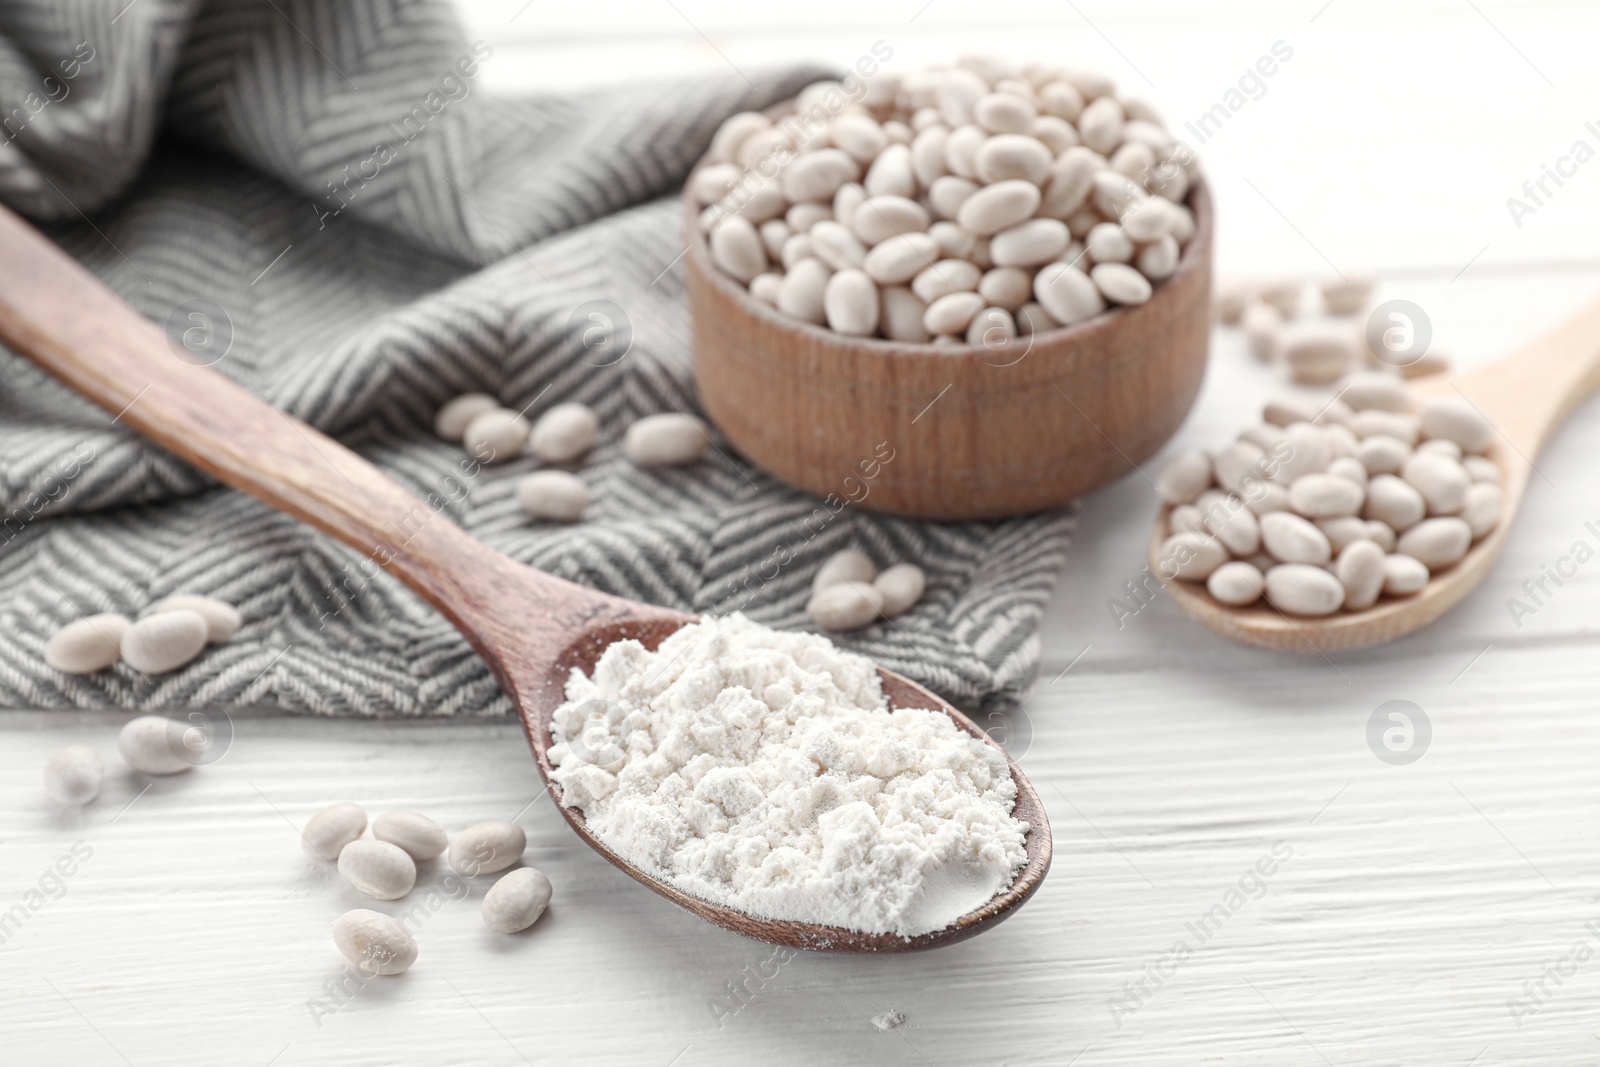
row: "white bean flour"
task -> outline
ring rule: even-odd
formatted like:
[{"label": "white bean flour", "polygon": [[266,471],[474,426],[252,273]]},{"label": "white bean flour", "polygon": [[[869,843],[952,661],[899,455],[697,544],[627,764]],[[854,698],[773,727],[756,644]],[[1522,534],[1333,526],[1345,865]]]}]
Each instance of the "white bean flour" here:
[{"label": "white bean flour", "polygon": [[666,639],[654,654],[632,639],[608,646],[589,679],[574,670],[552,725],[551,761],[566,804],[581,809],[593,834],[634,865],[697,897],[756,915],[908,937],[942,928],[1007,887],[1024,861],[1025,824],[1011,816],[1017,792],[1003,755],[959,729],[946,713],[923,709],[889,709],[873,664],[817,635],[775,632],[736,614],[689,625]]}]

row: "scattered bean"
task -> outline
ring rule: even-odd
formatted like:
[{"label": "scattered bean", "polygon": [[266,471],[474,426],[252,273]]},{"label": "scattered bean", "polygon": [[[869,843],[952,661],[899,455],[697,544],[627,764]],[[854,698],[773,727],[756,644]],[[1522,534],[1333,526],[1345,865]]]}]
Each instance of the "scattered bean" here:
[{"label": "scattered bean", "polygon": [[147,775],[164,776],[180,773],[190,769],[192,765],[185,757],[188,751],[185,742],[186,727],[181,723],[159,715],[145,715],[131,720],[124,725],[118,734],[118,750],[125,763],[134,770]]},{"label": "scattered bean", "polygon": [[1318,617],[1333,614],[1343,606],[1346,596],[1345,588],[1335,576],[1322,567],[1299,563],[1285,563],[1267,570],[1265,577],[1265,594],[1270,603],[1286,614],[1307,617]]},{"label": "scattered bean", "polygon": [[69,674],[87,674],[109,667],[118,659],[120,642],[130,625],[129,620],[118,614],[102,613],[77,619],[54,633],[44,646],[44,660],[51,668]]},{"label": "scattered bean", "polygon": [[552,887],[547,877],[538,869],[529,867],[514,870],[500,878],[485,894],[481,912],[485,926],[499,933],[510,934],[519,932],[532,926],[544,913],[552,897]]},{"label": "scattered bean", "polygon": [[435,417],[435,433],[443,440],[457,442],[462,440],[467,427],[477,416],[500,408],[499,402],[492,397],[482,393],[468,393],[449,401],[439,409]]},{"label": "scattered bean", "polygon": [[531,429],[529,449],[537,458],[547,463],[563,464],[577,462],[591,449],[598,435],[599,419],[595,412],[586,405],[576,402],[565,402],[553,406],[536,421]]},{"label": "scattered bean", "polygon": [[469,423],[464,431],[463,442],[474,457],[485,463],[495,463],[513,459],[521,453],[532,427],[521,415],[508,409],[497,408],[477,415]]},{"label": "scattered bean", "polygon": [[880,612],[883,618],[890,619],[896,618],[920,601],[925,591],[926,578],[922,569],[915,564],[902,563],[887,569],[872,582],[882,597],[882,605]]},{"label": "scattered bean", "polygon": [[384,841],[359,839],[349,843],[340,851],[337,862],[339,873],[349,884],[360,892],[381,900],[396,900],[409,892],[415,883],[416,869],[413,859],[407,852],[395,845]]},{"label": "scattered bean", "polygon": [[450,843],[448,851],[450,865],[458,873],[469,876],[497,872],[517,863],[526,847],[526,833],[516,824],[501,822],[486,822],[471,827],[457,835]]},{"label": "scattered bean", "polygon": [[884,608],[884,595],[875,585],[863,581],[847,580],[832,584],[816,592],[807,604],[807,614],[815,625],[827,631],[840,632],[859,630],[879,618]]},{"label": "scattered bean", "polygon": [[206,619],[198,612],[184,607],[145,616],[128,626],[121,639],[120,650],[123,659],[136,670],[147,675],[162,673],[178,669],[195,659],[207,645],[208,630]]},{"label": "scattered bean", "polygon": [[624,441],[624,453],[634,462],[643,466],[683,466],[698,461],[711,444],[705,424],[697,417],[676,413],[663,413],[643,417],[634,422],[627,430]]},{"label": "scattered bean", "polygon": [[1211,573],[1207,580],[1207,588],[1211,595],[1221,603],[1233,606],[1246,606],[1257,602],[1265,591],[1266,585],[1264,574],[1252,563],[1235,560],[1224,564]]},{"label": "scattered bean", "polygon": [[46,761],[43,775],[45,790],[50,797],[63,805],[76,806],[86,804],[99,795],[104,777],[104,768],[101,759],[93,749],[83,745],[72,745],[59,750]]},{"label": "scattered bean", "polygon": [[847,581],[871,583],[876,579],[876,568],[865,552],[855,548],[846,548],[835,553],[822,563],[813,579],[812,590],[813,595],[832,585]]},{"label": "scattered bean", "polygon": [[416,861],[432,860],[445,851],[448,844],[447,834],[432,820],[415,812],[398,811],[385,813],[374,820],[372,826],[373,836],[376,840],[398,846]]},{"label": "scattered bean", "polygon": [[366,909],[355,909],[342,914],[332,928],[333,941],[342,955],[368,976],[400,974],[410,968],[417,958],[418,948],[415,939],[400,923],[386,915]]},{"label": "scattered bean", "polygon": [[525,475],[517,481],[514,491],[517,503],[528,516],[538,521],[575,522],[582,519],[589,503],[589,491],[580,477],[565,471],[543,470]]},{"label": "scattered bean", "polygon": [[309,855],[336,862],[343,849],[361,836],[367,825],[367,813],[358,805],[347,802],[340,802],[323,809],[309,819],[301,832],[303,850]]}]

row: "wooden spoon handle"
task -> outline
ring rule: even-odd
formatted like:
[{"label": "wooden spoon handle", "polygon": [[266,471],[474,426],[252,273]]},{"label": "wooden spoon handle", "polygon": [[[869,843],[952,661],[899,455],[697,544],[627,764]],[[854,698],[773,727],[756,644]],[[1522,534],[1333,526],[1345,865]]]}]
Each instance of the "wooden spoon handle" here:
[{"label": "wooden spoon handle", "polygon": [[417,499],[356,454],[213,369],[184,361],[162,331],[21,218],[0,206],[0,340],[126,424],[190,464],[371,556],[460,626],[463,615],[478,616],[479,604],[493,591],[462,588],[480,568],[452,566],[448,576],[434,560],[466,561],[496,555],[440,513],[444,491],[426,501]]},{"label": "wooden spoon handle", "polygon": [[1456,379],[1454,389],[1485,412],[1518,452],[1532,460],[1574,408],[1600,389],[1600,300],[1595,301],[1510,357],[1464,373]]}]

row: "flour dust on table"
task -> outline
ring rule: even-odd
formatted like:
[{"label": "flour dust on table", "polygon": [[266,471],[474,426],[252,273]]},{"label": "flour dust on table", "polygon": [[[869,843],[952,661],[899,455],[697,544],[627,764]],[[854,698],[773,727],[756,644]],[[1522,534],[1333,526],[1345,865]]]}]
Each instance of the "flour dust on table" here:
[{"label": "flour dust on table", "polygon": [[775,632],[736,614],[687,626],[667,638],[654,653],[631,639],[608,646],[589,678],[574,670],[553,721],[550,757],[564,804],[582,810],[590,830],[628,862],[692,895],[760,917],[911,937],[943,928],[1008,887],[1024,861],[1027,824],[1011,816],[1017,793],[1004,756],[937,709],[890,709],[873,663],[817,635]]}]

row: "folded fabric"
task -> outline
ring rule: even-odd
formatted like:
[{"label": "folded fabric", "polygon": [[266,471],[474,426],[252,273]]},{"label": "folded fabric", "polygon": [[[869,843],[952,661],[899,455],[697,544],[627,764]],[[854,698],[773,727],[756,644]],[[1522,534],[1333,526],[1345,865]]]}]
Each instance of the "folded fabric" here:
[{"label": "folded fabric", "polygon": [[[770,477],[721,444],[688,469],[640,469],[620,453],[629,422],[654,411],[694,411],[676,188],[726,115],[779,102],[819,75],[815,70],[755,71],[565,97],[492,98],[479,87],[495,49],[465,40],[448,3],[378,0],[349,5],[271,0],[94,5],[94,13],[26,0],[0,16],[0,199],[32,220],[174,338],[174,356],[207,363],[356,450],[413,492],[442,496],[450,518],[512,558],[610,592],[705,614],[741,610],[768,626],[803,628],[811,576],[827,554],[854,544],[885,565],[914,560],[929,572],[928,594],[912,613],[839,640],[969,706],[1004,706],[1026,689],[1037,667],[1037,622],[1061,561],[1072,518],[1063,512],[1002,522],[938,524],[884,517],[850,504],[817,516],[819,501]],[[0,350],[0,706],[259,706],[313,714],[490,715],[509,708],[487,670],[448,624],[387,574],[367,575],[361,555],[209,479],[155,448],[9,351]],[[540,465],[531,456],[468,474],[465,451],[432,435],[436,408],[466,391],[486,391],[532,418],[562,400],[589,403],[603,420],[600,441],[580,471],[594,498],[585,522],[568,527],[529,522],[512,499],[515,479]],[[235,638],[179,671],[147,680],[123,665],[82,677],[49,670],[41,652],[53,630],[85,613],[137,613],[172,592],[210,593],[237,606],[247,622]]]}]

